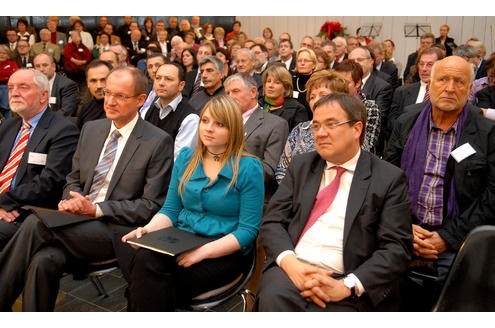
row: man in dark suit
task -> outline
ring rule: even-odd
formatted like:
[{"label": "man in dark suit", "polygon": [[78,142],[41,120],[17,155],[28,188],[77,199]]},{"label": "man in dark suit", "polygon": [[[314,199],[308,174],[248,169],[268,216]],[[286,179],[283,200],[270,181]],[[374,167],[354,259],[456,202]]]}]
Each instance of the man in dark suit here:
[{"label": "man in dark suit", "polygon": [[408,55],[406,66],[404,70],[403,77],[405,83],[417,82],[419,79],[417,72],[412,74],[411,73],[411,68],[415,66],[420,50],[431,47],[435,42],[435,36],[431,33],[427,32],[420,36],[420,45],[419,49],[412,53]]},{"label": "man in dark suit", "polygon": [[376,155],[382,156],[386,138],[387,140],[390,132],[389,132],[387,124],[388,116],[393,95],[393,89],[391,84],[378,76],[379,72],[373,70],[374,65],[374,61],[368,48],[361,46],[354,49],[349,55],[349,59],[352,59],[359,63],[363,69],[363,84],[360,91],[365,95],[368,100],[374,100],[380,109],[381,117],[381,126],[380,135],[375,148]]},{"label": "man in dark suit", "polygon": [[30,48],[31,48],[27,40],[22,40],[22,39],[17,42],[17,51],[16,61],[19,68],[33,68],[33,56],[31,56],[30,52]]},{"label": "man in dark suit", "polygon": [[[187,98],[191,98],[194,94],[198,92],[203,85],[201,82],[201,76],[199,68],[197,68],[186,73],[185,82],[185,86],[182,92],[182,95]],[[216,50],[213,44],[207,41],[203,41],[198,48],[196,56],[198,64],[201,60],[201,59],[207,56],[216,56]]]},{"label": "man in dark suit", "polygon": [[[30,205],[55,208],[61,196],[66,176],[70,170],[72,156],[75,150],[79,134],[78,129],[61,115],[52,111],[48,107],[48,94],[49,84],[47,79],[42,73],[21,69],[16,72],[10,77],[8,85],[12,89],[9,93],[11,110],[18,115],[0,125],[0,173],[0,177],[4,177],[4,169],[8,167],[17,170],[11,181],[7,181],[8,187],[5,191],[0,191],[0,252],[20,226],[28,213],[20,207]],[[23,122],[27,122],[31,125],[29,138],[27,144],[17,168],[12,167],[11,156],[20,137]],[[29,89],[29,93],[20,91],[19,86],[23,84]]]},{"label": "man in dark suit", "polygon": [[491,85],[492,86],[488,86],[481,90],[477,92],[476,96],[477,102],[476,100],[476,105],[481,108],[495,108],[495,86]]},{"label": "man in dark suit", "polygon": [[444,58],[442,52],[437,47],[431,47],[423,50],[420,55],[419,60],[416,66],[420,79],[420,81],[404,85],[396,89],[393,95],[392,102],[388,118],[389,131],[392,131],[394,122],[404,111],[407,106],[418,103],[422,103],[426,98],[426,100],[430,98],[425,97],[430,79],[432,66],[435,62]]},{"label": "man in dark suit", "polygon": [[68,117],[75,116],[80,100],[80,96],[77,83],[66,77],[56,72],[56,64],[53,57],[45,53],[41,53],[34,57],[34,68],[46,75],[49,81],[53,81],[48,98],[50,107],[54,111],[60,111],[64,116]]},{"label": "man in dark suit", "polygon": [[265,192],[267,196],[264,198],[269,198],[276,188],[275,176],[275,172],[288,136],[289,130],[287,121],[279,116],[266,112],[258,105],[258,89],[254,80],[249,74],[241,73],[237,73],[227,78],[224,83],[226,93],[235,99],[239,105],[243,115],[245,131],[245,138],[246,150],[250,153],[258,157],[262,162],[265,179]]},{"label": "man in dark suit", "polygon": [[137,66],[137,62],[141,59],[146,58],[146,42],[142,40],[142,34],[139,29],[131,30],[130,36],[130,40],[129,40],[123,44],[127,49],[129,58],[132,65]]},{"label": "man in dark suit", "polygon": [[381,42],[377,42],[373,41],[368,46],[370,50],[371,55],[374,60],[374,70],[385,74],[383,76],[386,81],[392,85],[393,91],[400,86],[399,82],[398,73],[398,69],[393,63],[385,61],[385,51]]},{"label": "man in dark suit", "polygon": [[140,118],[137,111],[146,98],[147,79],[141,71],[136,68],[125,67],[113,70],[107,78],[105,90],[105,111],[108,118],[85,123],[73,159],[72,171],[68,175],[63,197],[58,206],[59,211],[84,216],[89,220],[72,225],[50,228],[51,217],[44,217],[42,221],[35,215],[28,216],[21,227],[0,254],[0,311],[8,311],[23,287],[23,311],[53,311],[61,275],[70,270],[70,263],[81,264],[117,258],[124,275],[130,262],[129,252],[119,250],[121,236],[138,226],[146,223],[158,210],[164,201],[173,163],[172,140],[167,133]]},{"label": "man in dark suit", "polygon": [[[269,203],[262,221],[260,233],[267,257],[257,296],[257,309],[261,311],[353,311],[392,310],[397,304],[398,281],[406,270],[412,251],[412,238],[406,180],[401,170],[360,149],[363,140],[366,111],[361,101],[352,95],[332,94],[322,98],[315,103],[313,122],[315,134],[316,151],[297,156],[292,160],[287,174]],[[323,195],[331,188],[334,197]]]},{"label": "man in dark suit", "polygon": [[404,170],[408,180],[408,190],[413,218],[414,248],[415,260],[412,264],[416,271],[426,272],[435,278],[433,284],[422,287],[409,280],[404,298],[405,302],[403,310],[428,311],[435,302],[454,257],[467,234],[475,227],[484,224],[495,224],[495,192],[492,185],[495,180],[495,123],[482,117],[480,109],[466,103],[472,85],[473,71],[471,65],[459,56],[450,56],[436,62],[431,72],[430,103],[410,105],[416,107],[398,117],[384,158]]},{"label": "man in dark suit", "polygon": [[189,103],[199,114],[203,107],[210,98],[219,95],[224,94],[224,89],[222,82],[224,65],[221,60],[214,56],[207,56],[202,58],[198,65],[199,65],[203,87],[189,99]]},{"label": "man in dark suit", "polygon": [[295,53],[293,47],[292,41],[291,41],[287,39],[282,39],[279,44],[278,50],[280,59],[286,66],[286,67],[290,73],[291,72],[295,69],[296,65]]}]

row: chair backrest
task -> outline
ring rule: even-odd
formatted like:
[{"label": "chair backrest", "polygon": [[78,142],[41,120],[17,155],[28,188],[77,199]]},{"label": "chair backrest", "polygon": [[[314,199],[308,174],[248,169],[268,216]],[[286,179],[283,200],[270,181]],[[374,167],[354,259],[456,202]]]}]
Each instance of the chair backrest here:
[{"label": "chair backrest", "polygon": [[471,231],[458,252],[446,280],[439,298],[433,310],[434,311],[495,311],[495,257],[492,252],[495,250],[495,226],[479,226]]}]

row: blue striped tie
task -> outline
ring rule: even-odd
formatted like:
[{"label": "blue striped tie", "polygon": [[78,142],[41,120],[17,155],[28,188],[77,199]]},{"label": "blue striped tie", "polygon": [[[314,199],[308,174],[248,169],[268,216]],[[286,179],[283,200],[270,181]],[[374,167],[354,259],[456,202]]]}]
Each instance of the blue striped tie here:
[{"label": "blue striped tie", "polygon": [[89,193],[90,199],[94,201],[94,200],[103,186],[107,175],[114,161],[116,152],[118,147],[118,139],[121,135],[118,130],[114,130],[111,135],[109,140],[105,148],[103,157],[97,165],[95,169],[95,173],[93,178],[93,182]]}]

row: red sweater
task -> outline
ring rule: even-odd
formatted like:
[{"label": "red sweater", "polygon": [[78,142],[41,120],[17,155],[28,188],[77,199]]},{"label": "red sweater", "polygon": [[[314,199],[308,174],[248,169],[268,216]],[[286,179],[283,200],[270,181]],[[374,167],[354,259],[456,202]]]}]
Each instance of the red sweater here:
[{"label": "red sweater", "polygon": [[85,45],[81,43],[77,45],[73,42],[69,42],[64,48],[64,52],[65,62],[64,66],[69,67],[76,72],[84,67],[77,65],[71,61],[71,57],[79,60],[86,60],[86,64],[90,62],[92,57],[90,51]]},{"label": "red sweater", "polygon": [[5,84],[13,73],[18,70],[18,66],[16,62],[12,60],[8,60],[0,64],[0,82],[2,82],[2,84]]}]

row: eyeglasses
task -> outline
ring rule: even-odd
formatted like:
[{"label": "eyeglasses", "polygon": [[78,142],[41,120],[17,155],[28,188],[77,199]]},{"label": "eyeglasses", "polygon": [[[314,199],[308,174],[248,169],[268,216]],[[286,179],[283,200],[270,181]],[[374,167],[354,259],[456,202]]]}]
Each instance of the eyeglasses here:
[{"label": "eyeglasses", "polygon": [[118,101],[123,102],[127,101],[128,99],[137,97],[140,95],[128,96],[123,94],[110,92],[109,90],[105,89],[104,88],[103,93],[105,97],[109,97],[111,96],[115,97]]},{"label": "eyeglasses", "polygon": [[[348,123],[352,123],[357,122],[354,120],[348,120],[346,121],[334,123],[328,123],[324,124],[324,127],[327,129],[332,130],[337,127]],[[313,127],[315,131],[318,131],[322,126],[319,124],[314,124]]]}]

